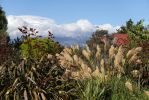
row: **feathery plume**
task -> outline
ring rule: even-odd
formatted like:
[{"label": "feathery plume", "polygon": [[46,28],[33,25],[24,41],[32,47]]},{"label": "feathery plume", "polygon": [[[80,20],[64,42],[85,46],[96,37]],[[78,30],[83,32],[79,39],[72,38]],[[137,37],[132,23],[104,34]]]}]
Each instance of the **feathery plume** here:
[{"label": "feathery plume", "polygon": [[125,86],[129,91],[133,91],[132,83],[130,81],[126,81],[125,84]]},{"label": "feathery plume", "polygon": [[138,58],[137,54],[135,54],[129,59],[128,63],[131,64],[129,63],[134,63]]},{"label": "feathery plume", "polygon": [[115,49],[113,45],[111,45],[111,48],[109,50],[109,58],[112,59],[114,57],[115,53]]},{"label": "feathery plume", "polygon": [[64,56],[67,61],[72,62],[73,62],[73,59],[67,52]]},{"label": "feathery plume", "polygon": [[134,76],[132,77],[137,77],[135,78],[139,77],[140,73],[138,70],[134,70],[130,73]]},{"label": "feathery plume", "polygon": [[105,75],[105,64],[104,59],[102,59],[100,65],[100,69],[102,74]]},{"label": "feathery plume", "polygon": [[149,97],[149,91],[144,91],[145,95]]},{"label": "feathery plume", "polygon": [[77,55],[73,55],[73,60],[74,58],[75,63],[78,63],[79,59]]},{"label": "feathery plume", "polygon": [[87,52],[91,53],[90,49],[88,45],[86,45],[86,48]]},{"label": "feathery plume", "polygon": [[126,55],[127,58],[129,58],[134,55],[135,52],[135,48],[134,48],[130,50],[129,50],[127,54]]},{"label": "feathery plume", "polygon": [[66,53],[72,54],[72,49],[70,48],[65,48],[63,51]]},{"label": "feathery plume", "polygon": [[139,47],[135,48],[135,51],[138,53],[142,51],[142,47]]},{"label": "feathery plume", "polygon": [[100,72],[98,66],[96,66],[96,70],[94,72],[93,70],[92,76],[96,77],[100,77]]},{"label": "feathery plume", "polygon": [[96,54],[97,55],[95,55],[97,59],[100,59],[101,53],[101,49],[98,44],[96,48],[97,49]]},{"label": "feathery plume", "polygon": [[85,50],[82,50],[82,54],[86,57],[87,60],[90,60],[91,53]]}]

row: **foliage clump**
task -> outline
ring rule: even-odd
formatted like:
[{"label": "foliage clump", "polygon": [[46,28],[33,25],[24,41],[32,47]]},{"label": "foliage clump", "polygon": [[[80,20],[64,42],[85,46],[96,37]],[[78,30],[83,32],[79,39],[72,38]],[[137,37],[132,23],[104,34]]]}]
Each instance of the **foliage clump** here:
[{"label": "foliage clump", "polygon": [[21,28],[18,29],[23,33],[21,34],[23,34],[21,38],[22,38],[22,44],[20,46],[21,52],[23,57],[27,58],[31,57],[29,58],[37,59],[42,58],[40,57],[44,55],[45,54],[49,54],[47,53],[53,54],[60,53],[63,48],[59,43],[54,41],[53,38],[54,38],[52,33],[50,32],[49,31],[49,36],[46,38],[42,37],[37,35],[38,31],[37,30],[32,28],[28,28],[24,26]]}]

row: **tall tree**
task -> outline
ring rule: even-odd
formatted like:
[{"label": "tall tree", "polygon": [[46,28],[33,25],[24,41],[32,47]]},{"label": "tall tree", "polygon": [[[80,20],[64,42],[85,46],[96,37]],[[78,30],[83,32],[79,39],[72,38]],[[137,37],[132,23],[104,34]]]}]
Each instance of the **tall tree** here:
[{"label": "tall tree", "polygon": [[6,33],[7,29],[7,23],[8,25],[7,19],[5,15],[5,13],[2,8],[1,6],[0,9],[0,36],[7,36],[7,31]]},{"label": "tall tree", "polygon": [[108,31],[106,30],[97,30],[94,32],[93,33],[89,40],[86,41],[86,44],[91,47],[95,45],[95,48],[97,44],[102,44],[103,42],[101,39],[103,36],[108,34]]},{"label": "tall tree", "polygon": [[0,9],[0,65],[2,61],[3,62],[7,60],[9,53],[8,45],[9,37],[7,33],[7,23],[8,25],[7,19],[5,15],[5,13],[2,8],[1,6]]},{"label": "tall tree", "polygon": [[130,18],[130,20],[126,22],[126,25],[121,27],[121,28],[117,30],[119,34],[120,33],[127,33],[132,41],[133,39],[135,43],[139,42],[139,43],[143,41],[148,41],[149,39],[149,30],[146,25],[146,28],[143,23],[144,21],[145,20],[141,20],[136,23],[136,25]]},{"label": "tall tree", "polygon": [[105,49],[106,52],[106,49],[109,47],[110,43],[111,39],[112,41],[112,37],[109,35],[107,30],[96,30],[92,35],[89,40],[86,41],[86,43],[93,51],[96,50],[97,45],[101,46],[100,47]]},{"label": "tall tree", "polygon": [[121,27],[118,31],[118,33],[127,33],[129,37],[129,43],[128,47],[133,48],[131,47],[136,47],[140,46],[143,47],[143,51],[146,57],[143,58],[147,59],[145,58],[148,57],[147,60],[149,57],[149,53],[148,55],[149,49],[149,26],[145,26],[144,24],[144,20],[140,20],[136,23],[134,23],[130,18],[130,20],[126,22],[126,25]]},{"label": "tall tree", "polygon": [[125,26],[121,26],[120,29],[117,30],[118,33],[122,33],[125,34],[129,32],[127,31],[130,31],[134,25],[134,21],[133,23],[132,19],[129,19],[126,23],[126,25]]}]

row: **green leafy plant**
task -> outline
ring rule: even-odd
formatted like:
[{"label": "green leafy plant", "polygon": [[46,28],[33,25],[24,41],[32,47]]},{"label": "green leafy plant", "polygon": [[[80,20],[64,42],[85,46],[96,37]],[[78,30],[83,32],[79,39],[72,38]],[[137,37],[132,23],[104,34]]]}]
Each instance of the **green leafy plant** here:
[{"label": "green leafy plant", "polygon": [[28,28],[24,26],[24,27],[18,29],[22,32],[23,36],[22,34],[22,41],[23,41],[21,45],[20,46],[20,47],[22,54],[23,57],[30,58],[38,60],[42,55],[50,53],[51,54],[53,54],[60,53],[63,48],[59,43],[54,41],[53,38],[53,34],[49,32],[49,37],[45,38],[41,38],[43,37],[37,35],[38,31],[37,30],[32,28]]},{"label": "green leafy plant", "polygon": [[13,99],[19,100],[20,99],[31,100],[40,99],[44,100],[48,99],[52,99],[56,100],[57,99],[61,99],[75,97],[75,90],[76,90],[74,85],[75,83],[76,82],[72,80],[70,81],[66,81],[61,78],[64,72],[64,70],[59,67],[58,66],[53,55],[52,58],[46,57],[48,56],[43,56],[40,60],[39,62],[34,61],[29,59],[23,59],[20,64],[11,63],[0,66],[0,98],[8,100]]}]

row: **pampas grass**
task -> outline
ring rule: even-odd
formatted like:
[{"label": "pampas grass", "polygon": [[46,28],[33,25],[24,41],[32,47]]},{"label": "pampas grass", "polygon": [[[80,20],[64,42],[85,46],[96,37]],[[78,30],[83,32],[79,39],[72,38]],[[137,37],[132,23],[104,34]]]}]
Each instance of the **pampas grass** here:
[{"label": "pampas grass", "polygon": [[[125,74],[125,65],[130,64],[130,65],[136,63],[136,59],[137,61],[139,58],[139,53],[140,53],[142,49],[141,47],[131,49],[127,53],[122,46],[118,47],[114,47],[112,44],[110,48],[109,47],[109,52],[105,53],[107,54],[103,53],[103,49],[99,47],[101,46],[97,45],[96,50],[96,52],[93,52],[86,44],[85,48],[80,49],[79,46],[72,46],[69,48],[64,48],[63,52],[62,52],[58,55],[57,53],[57,57],[61,66],[69,70],[74,74],[69,76],[73,78],[75,78],[74,77],[78,79],[85,78],[85,77],[88,78],[92,76],[96,76],[103,80],[106,78],[104,77],[110,77],[116,74],[119,78],[124,74]],[[106,52],[105,50],[104,52]],[[73,67],[74,66],[76,67]]]}]

